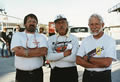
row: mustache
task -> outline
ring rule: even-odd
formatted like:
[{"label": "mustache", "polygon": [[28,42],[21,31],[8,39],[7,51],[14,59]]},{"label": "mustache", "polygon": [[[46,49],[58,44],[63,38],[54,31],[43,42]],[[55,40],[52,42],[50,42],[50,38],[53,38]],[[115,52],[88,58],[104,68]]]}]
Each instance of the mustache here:
[{"label": "mustache", "polygon": [[36,27],[34,25],[30,25],[30,27]]},{"label": "mustache", "polygon": [[100,30],[97,28],[92,28],[92,30]]},{"label": "mustache", "polygon": [[[100,29],[95,28],[95,29],[90,30],[91,34],[96,35],[97,35],[102,31],[103,31],[104,28],[100,28]],[[97,30],[99,32],[92,32],[92,30]]]}]

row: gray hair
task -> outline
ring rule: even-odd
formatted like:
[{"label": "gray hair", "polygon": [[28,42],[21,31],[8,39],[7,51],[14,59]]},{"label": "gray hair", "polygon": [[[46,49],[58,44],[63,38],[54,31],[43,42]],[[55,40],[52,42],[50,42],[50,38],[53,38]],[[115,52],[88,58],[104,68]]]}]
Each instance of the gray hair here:
[{"label": "gray hair", "polygon": [[98,19],[102,25],[102,23],[104,23],[102,16],[101,16],[98,14],[92,14],[89,19],[88,23],[89,23],[91,18],[94,17]]}]

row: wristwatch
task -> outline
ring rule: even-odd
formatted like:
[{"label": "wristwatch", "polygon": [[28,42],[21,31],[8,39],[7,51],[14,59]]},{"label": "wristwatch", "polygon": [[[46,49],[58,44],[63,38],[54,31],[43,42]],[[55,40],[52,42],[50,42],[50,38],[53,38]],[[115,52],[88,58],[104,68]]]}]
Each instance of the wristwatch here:
[{"label": "wristwatch", "polygon": [[27,48],[25,51],[25,56],[28,56],[29,49]]},{"label": "wristwatch", "polygon": [[91,56],[88,55],[87,61],[90,62],[90,60]]}]

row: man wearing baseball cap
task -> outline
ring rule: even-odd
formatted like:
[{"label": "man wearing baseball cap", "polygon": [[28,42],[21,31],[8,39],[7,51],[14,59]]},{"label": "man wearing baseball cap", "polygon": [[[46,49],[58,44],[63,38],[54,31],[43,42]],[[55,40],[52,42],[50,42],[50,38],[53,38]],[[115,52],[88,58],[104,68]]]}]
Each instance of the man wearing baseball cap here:
[{"label": "man wearing baseball cap", "polygon": [[48,43],[48,53],[47,58],[50,62],[51,67],[50,82],[78,82],[78,75],[76,65],[75,63],[76,59],[76,54],[79,46],[78,39],[73,35],[69,33],[69,28],[67,19],[61,15],[58,15],[54,21],[55,25],[56,34],[50,37],[49,36]]}]

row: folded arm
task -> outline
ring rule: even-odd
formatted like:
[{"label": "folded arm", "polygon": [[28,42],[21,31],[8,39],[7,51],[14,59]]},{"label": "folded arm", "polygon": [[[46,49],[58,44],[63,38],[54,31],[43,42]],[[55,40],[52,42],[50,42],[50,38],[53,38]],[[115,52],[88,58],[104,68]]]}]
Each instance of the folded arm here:
[{"label": "folded arm", "polygon": [[99,66],[100,67],[109,67],[110,66],[112,62],[112,58],[108,57],[104,58],[99,58],[91,57],[89,61],[91,63]]},{"label": "folded arm", "polygon": [[109,67],[112,62],[112,58],[107,57],[105,58],[99,58],[91,57],[88,62],[88,56],[84,56],[84,57],[77,56],[76,63],[86,68],[100,68]]},{"label": "folded arm", "polygon": [[[46,47],[36,48],[30,48],[26,49],[26,48],[19,46],[17,47],[16,47],[12,49],[15,53],[16,56],[27,57],[32,57],[45,56],[47,53],[47,48]],[[27,50],[29,51],[26,51]],[[26,56],[26,54],[27,54],[27,55]]]},{"label": "folded arm", "polygon": [[80,65],[86,68],[95,68],[100,67],[98,65],[90,63],[91,62],[86,61],[83,57],[79,56],[77,56],[76,60],[76,64]]},{"label": "folded arm", "polygon": [[64,52],[58,53],[50,52],[48,53],[47,58],[48,60],[53,61],[57,61],[61,59],[70,55],[71,54],[71,50],[67,50]]}]

